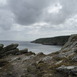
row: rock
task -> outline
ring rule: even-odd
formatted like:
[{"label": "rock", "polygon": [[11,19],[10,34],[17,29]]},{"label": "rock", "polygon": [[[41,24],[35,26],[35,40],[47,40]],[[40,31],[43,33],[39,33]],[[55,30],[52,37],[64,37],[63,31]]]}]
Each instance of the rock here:
[{"label": "rock", "polygon": [[75,54],[77,51],[77,34],[73,35],[72,34],[68,40],[68,42],[64,45],[60,51],[61,52],[57,55],[60,57],[69,57],[71,55]]},{"label": "rock", "polygon": [[36,55],[39,56],[43,56],[46,55],[42,52],[40,52]]},{"label": "rock", "polygon": [[38,63],[41,61],[45,62],[43,63],[47,63],[51,62],[52,58],[53,57],[47,56],[41,59],[40,60]]},{"label": "rock", "polygon": [[2,67],[9,63],[9,62],[3,59],[0,59],[0,67]]},{"label": "rock", "polygon": [[4,45],[2,44],[0,44],[0,51],[3,49]]},{"label": "rock", "polygon": [[3,50],[4,52],[16,49],[18,46],[18,44],[11,44],[5,47],[4,48]]},{"label": "rock", "polygon": [[[0,76],[3,77],[77,77],[77,62],[73,62],[76,61],[77,61],[77,52],[76,54],[77,50],[77,35],[72,35],[69,39],[68,41],[62,48],[59,52],[57,52],[52,55],[46,55],[41,52],[41,53],[36,54],[32,52],[29,52],[28,49],[18,50],[17,48],[18,44],[12,44],[3,48],[2,50],[3,50],[1,54],[0,55],[1,55],[5,56],[3,58],[4,61],[1,61],[0,72]],[[10,63],[7,63],[6,60],[9,62]],[[13,55],[10,55],[11,54]]]},{"label": "rock", "polygon": [[77,55],[73,57],[72,60],[73,61],[77,62]]},{"label": "rock", "polygon": [[77,49],[73,52],[77,53]]},{"label": "rock", "polygon": [[61,73],[61,72],[66,74],[69,75],[76,75],[77,77],[77,66],[60,66],[62,67],[58,67],[57,70],[57,71]]},{"label": "rock", "polygon": [[62,63],[62,59],[61,61],[59,61],[55,64],[57,65]]},{"label": "rock", "polygon": [[15,55],[19,53],[19,49],[17,47],[16,49],[8,51],[4,53],[5,57],[7,55],[13,54],[11,55]]},{"label": "rock", "polygon": [[18,51],[22,54],[28,53],[28,49],[26,48],[27,49],[20,50]]},{"label": "rock", "polygon": [[35,55],[35,53],[31,51],[30,51],[26,53],[22,53],[25,54],[26,56]]},{"label": "rock", "polygon": [[0,48],[2,48],[0,51],[0,58],[2,58],[3,57],[11,54],[14,55],[19,53],[19,49],[17,48],[18,46],[18,44],[11,44],[3,48],[4,45],[2,44],[1,43]]},{"label": "rock", "polygon": [[52,77],[52,74],[44,74],[43,77]]},{"label": "rock", "polygon": [[74,34],[73,36],[72,34],[68,40],[68,42],[63,46],[61,50],[68,50],[69,47],[69,49],[76,48],[77,48],[77,34]]}]

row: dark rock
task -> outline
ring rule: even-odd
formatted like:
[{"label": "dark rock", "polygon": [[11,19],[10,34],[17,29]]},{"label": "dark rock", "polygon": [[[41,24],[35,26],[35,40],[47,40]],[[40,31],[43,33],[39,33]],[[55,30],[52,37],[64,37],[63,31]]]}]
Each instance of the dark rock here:
[{"label": "dark rock", "polygon": [[77,53],[77,50],[73,51],[76,53]]},{"label": "dark rock", "polygon": [[69,40],[67,39],[71,36],[59,36],[57,37],[45,38],[40,38],[33,41],[30,43],[37,43],[47,45],[63,45]]},{"label": "dark rock", "polygon": [[[2,43],[0,46],[1,51],[0,49],[0,58],[5,57],[3,56],[11,55],[9,54],[15,55],[19,53],[19,49],[17,48],[18,46],[18,44],[11,44],[3,48],[4,45]],[[1,48],[2,48],[2,49],[1,50]]]},{"label": "dark rock", "polygon": [[9,45],[5,47],[4,47],[3,51],[6,51],[4,52],[16,49],[18,46],[18,44],[11,44]]},{"label": "dark rock", "polygon": [[20,50],[18,51],[22,54],[28,53],[28,49],[26,48],[27,49]]},{"label": "dark rock", "polygon": [[42,52],[40,52],[36,55],[39,56],[44,56],[46,55]]},{"label": "dark rock", "polygon": [[35,53],[31,51],[30,51],[24,55],[29,55],[27,56],[31,55],[35,55]]},{"label": "dark rock", "polygon": [[77,66],[60,66],[62,67],[58,67],[57,70],[58,72],[67,74],[68,75],[76,75],[77,77]]},{"label": "dark rock", "polygon": [[9,62],[3,59],[0,59],[0,67],[2,67],[9,63]]},{"label": "dark rock", "polygon": [[0,52],[0,56],[5,53],[7,53],[7,52],[12,50],[17,49],[18,45],[19,44],[11,44],[3,48]]},{"label": "dark rock", "polygon": [[4,45],[2,44],[0,44],[0,51],[3,49]]},{"label": "dark rock", "polygon": [[17,47],[16,49],[8,51],[4,53],[5,57],[7,55],[13,54],[11,55],[16,55],[19,51],[19,49]]},{"label": "dark rock", "polygon": [[73,57],[72,60],[73,61],[77,62],[77,55]]}]

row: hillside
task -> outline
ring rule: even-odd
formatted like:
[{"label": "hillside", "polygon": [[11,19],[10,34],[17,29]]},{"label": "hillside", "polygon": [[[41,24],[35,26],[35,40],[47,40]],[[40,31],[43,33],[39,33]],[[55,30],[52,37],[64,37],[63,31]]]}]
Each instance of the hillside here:
[{"label": "hillside", "polygon": [[69,40],[67,39],[71,36],[60,36],[56,37],[46,38],[35,39],[37,40],[32,41],[32,43],[37,43],[47,45],[63,45]]},{"label": "hillside", "polygon": [[61,50],[53,53],[51,53],[47,55],[43,54],[42,52],[37,54],[33,53],[34,52],[29,52],[28,49],[20,50],[16,47],[18,47],[18,44],[12,44],[8,46],[4,47],[1,43],[0,48],[0,57],[1,55],[0,62],[0,77],[77,77],[77,35],[71,35],[70,38],[69,38],[67,43],[63,46]]}]

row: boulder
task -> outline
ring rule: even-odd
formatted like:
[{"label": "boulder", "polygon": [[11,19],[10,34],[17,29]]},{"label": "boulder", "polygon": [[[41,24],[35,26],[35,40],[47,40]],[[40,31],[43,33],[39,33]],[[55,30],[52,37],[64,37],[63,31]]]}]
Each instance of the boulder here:
[{"label": "boulder", "polygon": [[3,59],[0,59],[0,67],[2,67],[9,63],[9,62]]},{"label": "boulder", "polygon": [[4,47],[3,51],[8,51],[16,49],[18,46],[18,44],[11,44],[9,45],[5,47]]},{"label": "boulder", "polygon": [[69,39],[68,40],[68,41],[61,49],[59,54],[57,55],[60,57],[68,57],[76,53],[77,53],[77,34],[73,34],[75,35],[71,35]]},{"label": "boulder", "polygon": [[36,55],[39,56],[44,56],[46,55],[42,52],[40,52]]},{"label": "boulder", "polygon": [[8,51],[16,49],[18,46],[18,44],[11,44],[5,47],[0,51],[1,53],[0,54],[3,54],[7,52]]},{"label": "boulder", "polygon": [[[15,54],[19,53],[19,49],[17,48],[18,46],[18,44],[11,44],[3,48],[4,45],[2,43],[0,46],[1,51],[0,49],[0,58],[1,58],[10,54],[16,55]],[[1,50],[1,48],[2,48],[2,49]]]},{"label": "boulder", "polygon": [[9,54],[16,55],[19,51],[19,49],[17,47],[16,49],[5,52],[4,55],[11,55]]},{"label": "boulder", "polygon": [[65,66],[61,65],[63,66],[57,68],[57,71],[61,73],[64,73],[68,75],[76,75],[77,77],[77,66]]},{"label": "boulder", "polygon": [[0,50],[2,50],[4,46],[3,44],[0,44]]},{"label": "boulder", "polygon": [[73,57],[72,60],[73,61],[77,62],[77,55]]},{"label": "boulder", "polygon": [[38,62],[38,63],[42,61],[42,62],[46,63],[50,63],[52,59],[52,57],[50,56],[45,56],[45,57],[40,59]]},{"label": "boulder", "polygon": [[16,48],[16,49],[5,52],[1,54],[0,53],[0,58],[5,57],[3,56],[13,55],[17,55],[19,53],[19,49]]},{"label": "boulder", "polygon": [[28,53],[28,49],[26,48],[27,49],[20,50],[18,51],[22,54]]}]

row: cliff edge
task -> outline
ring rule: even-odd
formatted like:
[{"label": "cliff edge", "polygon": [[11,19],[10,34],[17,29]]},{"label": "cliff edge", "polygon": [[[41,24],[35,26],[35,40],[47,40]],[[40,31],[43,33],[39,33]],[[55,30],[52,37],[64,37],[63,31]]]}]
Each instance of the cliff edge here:
[{"label": "cliff edge", "polygon": [[[13,44],[6,47],[3,47],[3,45],[1,45],[0,44],[1,48],[0,52],[2,53],[2,57],[0,59],[0,77],[77,77],[77,35],[71,35],[70,38],[69,38],[67,43],[63,46],[61,50],[53,53],[51,53],[47,55],[43,54],[42,52],[37,54],[31,53],[33,52],[28,52],[28,50],[18,50],[16,51],[14,50],[15,48],[16,50],[18,45],[17,44]],[[3,53],[3,50],[5,55],[3,55],[2,51]],[[14,53],[13,54],[13,50],[15,51]],[[6,53],[7,51],[7,55]]]},{"label": "cliff edge", "polygon": [[45,38],[43,38],[37,39],[31,42],[32,43],[37,43],[47,45],[63,45],[69,40],[67,39],[71,36],[56,36],[58,37]]}]

